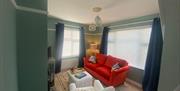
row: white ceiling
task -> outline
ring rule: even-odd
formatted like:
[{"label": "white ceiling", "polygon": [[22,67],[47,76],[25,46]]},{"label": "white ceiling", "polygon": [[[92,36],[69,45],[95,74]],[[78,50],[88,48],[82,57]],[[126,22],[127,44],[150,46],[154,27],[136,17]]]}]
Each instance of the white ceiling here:
[{"label": "white ceiling", "polygon": [[[99,15],[102,19],[103,23],[109,23],[127,19],[134,18],[142,16],[154,14],[159,13],[159,11],[158,0],[48,0],[48,9],[49,15],[57,17],[61,19],[79,23],[87,24],[94,23],[94,19],[96,15]],[[98,13],[96,13],[92,12],[92,8],[97,6],[100,7],[102,7],[102,11]]]}]

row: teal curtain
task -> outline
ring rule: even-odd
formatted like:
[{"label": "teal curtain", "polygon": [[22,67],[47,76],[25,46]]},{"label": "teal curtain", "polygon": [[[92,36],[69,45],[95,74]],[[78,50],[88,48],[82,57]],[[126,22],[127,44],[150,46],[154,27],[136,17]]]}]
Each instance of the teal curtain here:
[{"label": "teal curtain", "polygon": [[79,57],[79,63],[78,67],[83,67],[84,65],[83,60],[83,56],[84,58],[86,53],[85,42],[85,31],[83,27],[81,27],[80,32],[80,46],[79,50],[80,48],[79,52],[80,50]]},{"label": "teal curtain", "polygon": [[146,61],[144,77],[143,82],[143,91],[157,91],[158,87],[159,77],[160,71],[161,59],[163,44],[162,30],[161,29],[160,18],[155,18],[153,21],[152,29],[151,34],[150,41],[148,49],[147,57]]},{"label": "teal curtain", "polygon": [[107,54],[108,42],[108,38],[109,28],[108,27],[104,27],[101,41],[100,48],[100,53],[103,54]]},{"label": "teal curtain", "polygon": [[55,73],[59,73],[61,71],[61,67],[62,55],[63,48],[64,34],[64,24],[60,23],[59,23],[57,24],[56,25],[56,56],[55,69]]}]

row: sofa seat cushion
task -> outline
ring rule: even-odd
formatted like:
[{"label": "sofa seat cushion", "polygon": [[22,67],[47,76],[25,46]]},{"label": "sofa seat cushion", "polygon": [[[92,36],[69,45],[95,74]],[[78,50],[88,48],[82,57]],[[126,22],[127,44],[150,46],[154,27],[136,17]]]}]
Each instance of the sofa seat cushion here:
[{"label": "sofa seat cushion", "polygon": [[108,67],[112,68],[112,66],[118,63],[119,63],[118,59],[114,57],[113,57],[110,55],[108,55],[107,59],[104,65]]},{"label": "sofa seat cushion", "polygon": [[104,64],[106,60],[107,56],[103,54],[96,54],[97,63],[101,65],[105,65]]},{"label": "sofa seat cushion", "polygon": [[93,70],[97,70],[95,69],[100,66],[99,64],[95,63],[89,63],[88,62],[87,67]]},{"label": "sofa seat cushion", "polygon": [[96,72],[102,76],[107,79],[109,79],[111,72],[111,68],[105,66],[101,66],[97,68],[96,67]]}]

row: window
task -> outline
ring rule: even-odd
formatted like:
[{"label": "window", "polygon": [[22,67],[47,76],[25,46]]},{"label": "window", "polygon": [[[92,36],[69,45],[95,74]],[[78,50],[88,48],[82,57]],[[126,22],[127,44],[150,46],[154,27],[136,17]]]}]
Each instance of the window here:
[{"label": "window", "polygon": [[121,58],[127,60],[130,65],[131,66],[142,69],[144,69],[146,59],[148,48],[150,38],[151,28],[150,26],[146,27],[142,27],[131,29],[116,30],[111,32],[109,32],[108,45],[108,54]]},{"label": "window", "polygon": [[79,45],[80,33],[79,29],[71,28],[65,28],[64,33],[64,39],[63,48],[63,52],[62,57],[64,58],[78,56],[79,54]]}]

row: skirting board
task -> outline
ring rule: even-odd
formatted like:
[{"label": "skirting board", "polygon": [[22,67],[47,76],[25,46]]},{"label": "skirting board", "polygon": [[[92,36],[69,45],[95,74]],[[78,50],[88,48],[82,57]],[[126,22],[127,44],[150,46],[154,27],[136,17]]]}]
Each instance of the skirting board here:
[{"label": "skirting board", "polygon": [[127,82],[136,86],[139,88],[142,88],[142,85],[139,83],[128,78],[126,80]]}]

